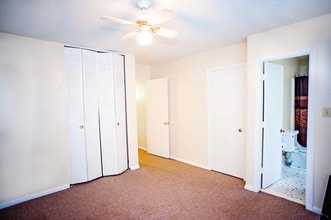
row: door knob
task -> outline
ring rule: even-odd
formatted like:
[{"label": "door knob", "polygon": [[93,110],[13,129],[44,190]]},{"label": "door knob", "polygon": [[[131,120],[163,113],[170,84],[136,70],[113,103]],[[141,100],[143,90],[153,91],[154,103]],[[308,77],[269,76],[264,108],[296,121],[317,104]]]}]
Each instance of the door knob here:
[{"label": "door knob", "polygon": [[240,128],[239,127],[238,132],[242,132],[242,129]]},{"label": "door knob", "polygon": [[82,125],[78,128],[83,129],[85,127]]},{"label": "door knob", "polygon": [[165,122],[162,124],[166,125],[169,125],[169,122]]},{"label": "door knob", "polygon": [[280,133],[284,133],[285,131],[286,130],[280,129]]},{"label": "door knob", "polygon": [[118,122],[117,125],[118,126],[121,124]]}]

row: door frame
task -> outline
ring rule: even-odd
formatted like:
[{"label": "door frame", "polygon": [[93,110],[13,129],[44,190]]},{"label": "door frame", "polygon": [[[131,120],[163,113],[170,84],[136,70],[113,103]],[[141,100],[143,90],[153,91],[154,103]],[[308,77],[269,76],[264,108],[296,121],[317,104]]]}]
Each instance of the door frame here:
[{"label": "door frame", "polygon": [[[256,102],[257,108],[259,111],[255,120],[256,125],[258,130],[255,134],[256,139],[259,140],[255,147],[255,158],[257,158],[254,162],[254,166],[260,168],[254,170],[254,174],[256,183],[261,183],[261,173],[262,153],[262,130],[263,98],[263,63],[278,60],[293,58],[301,56],[309,55],[309,82],[308,89],[309,87],[308,117],[307,140],[307,146],[309,146],[307,149],[306,172],[306,192],[305,207],[309,210],[315,212],[319,212],[314,206],[314,193],[313,189],[314,181],[313,169],[314,163],[315,122],[315,108],[316,86],[317,64],[317,52],[316,48],[309,48],[305,49],[292,51],[278,55],[275,55],[267,57],[257,58],[257,79],[256,85],[258,102]],[[258,191],[262,190],[261,189],[261,184],[257,187]]]},{"label": "door frame", "polygon": [[[220,66],[207,69],[207,74],[206,78],[207,78],[206,82],[207,86],[207,104],[208,110],[207,108],[208,121],[210,120],[210,116],[209,105],[210,101],[208,95],[210,89],[209,86],[209,75],[211,72],[228,69],[232,68],[241,67],[244,69],[244,91],[248,90],[247,89],[247,73],[246,64],[244,63],[236,63],[238,64]],[[246,130],[247,126],[246,127],[247,115],[247,93],[245,93],[244,96],[244,110],[243,108],[244,114],[244,121],[243,125],[244,139],[244,159],[245,157],[243,172],[243,179],[246,180],[246,172],[245,165],[247,161],[246,162],[247,148],[247,134]],[[211,147],[209,143],[211,142],[210,137],[209,131],[210,129],[208,124],[208,165],[207,170],[212,170],[211,162],[212,160],[212,156],[211,158],[212,151]]]}]

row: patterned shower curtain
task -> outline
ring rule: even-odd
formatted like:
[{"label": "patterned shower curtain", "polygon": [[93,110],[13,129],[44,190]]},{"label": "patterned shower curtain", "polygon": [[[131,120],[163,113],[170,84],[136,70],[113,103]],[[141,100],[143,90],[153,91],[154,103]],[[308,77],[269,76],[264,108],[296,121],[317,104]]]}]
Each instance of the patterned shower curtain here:
[{"label": "patterned shower curtain", "polygon": [[301,146],[306,147],[307,145],[307,136],[308,104],[308,76],[301,76],[295,78],[295,130],[296,130],[300,131],[297,137],[298,142]]}]

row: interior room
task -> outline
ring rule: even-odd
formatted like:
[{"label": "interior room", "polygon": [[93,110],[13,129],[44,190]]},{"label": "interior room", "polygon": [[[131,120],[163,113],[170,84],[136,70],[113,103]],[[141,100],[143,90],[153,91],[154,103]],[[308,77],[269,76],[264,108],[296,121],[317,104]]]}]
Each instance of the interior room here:
[{"label": "interior room", "polygon": [[272,1],[176,1],[150,0],[42,1],[6,0],[0,2],[0,120],[0,219],[70,218],[125,219],[195,219],[247,219],[247,215],[259,219],[318,219],[325,214],[326,191],[331,170],[329,159],[331,152],[329,137],[331,125],[331,4],[330,0]]}]

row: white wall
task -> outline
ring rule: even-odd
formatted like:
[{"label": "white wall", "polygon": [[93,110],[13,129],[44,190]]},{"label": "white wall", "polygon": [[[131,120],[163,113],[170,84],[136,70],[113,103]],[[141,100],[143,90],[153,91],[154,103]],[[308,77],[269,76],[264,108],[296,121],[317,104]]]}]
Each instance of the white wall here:
[{"label": "white wall", "polygon": [[149,65],[137,64],[136,65],[135,69],[136,71],[136,79],[139,80],[146,80],[150,79],[151,71],[151,67]]},{"label": "white wall", "polygon": [[286,130],[290,130],[291,118],[291,90],[292,86],[291,84],[291,80],[294,76],[299,70],[299,59],[297,58],[290,58],[292,59],[287,59],[275,61],[270,62],[275,63],[283,66],[284,70],[284,80],[283,101],[283,122],[282,129]]},{"label": "white wall", "polygon": [[[67,140],[65,91],[63,69],[63,45],[56,43],[12,35],[0,33],[0,116],[1,120],[0,127],[0,208],[16,204],[34,198],[64,189],[69,187],[69,162]],[[135,85],[135,59],[133,55],[125,54],[126,72],[126,89],[127,109],[129,168],[134,169],[139,168],[138,160],[137,141]]]},{"label": "white wall", "polygon": [[138,142],[137,126],[136,103],[136,94],[135,85],[136,79],[135,56],[130,54],[126,54],[125,57],[126,83],[126,87],[127,121],[128,138],[129,168],[132,170],[139,168],[138,157]]},{"label": "white wall", "polygon": [[227,47],[210,51],[164,63],[151,65],[151,78],[167,77],[169,80],[169,108],[170,130],[170,157],[177,159],[199,166],[207,168],[208,164],[208,137],[207,124],[208,120],[207,113],[207,69],[210,68],[246,62],[246,43],[242,43]]},{"label": "white wall", "polygon": [[143,149],[147,149],[147,144],[146,125],[146,90],[145,81],[137,80],[136,83],[136,100],[137,114],[137,118],[138,138],[138,146]]},{"label": "white wall", "polygon": [[1,120],[0,127],[0,207],[4,207],[11,203],[22,198],[27,197],[46,191],[51,191],[56,188],[69,186],[69,171],[66,122],[62,52],[62,45],[39,40],[0,33],[0,116]]},{"label": "white wall", "polygon": [[150,79],[151,69],[149,65],[137,64],[136,65],[136,99],[137,115],[137,119],[138,141],[138,146],[143,149],[147,149],[147,145],[146,126],[146,94],[145,81]]},{"label": "white wall", "polygon": [[257,89],[260,83],[259,74],[260,70],[257,64],[259,59],[269,57],[276,57],[282,54],[288,54],[294,51],[304,50],[308,48],[315,48],[317,52],[316,86],[315,103],[315,112],[314,119],[315,123],[314,154],[314,175],[307,178],[313,178],[314,185],[313,206],[313,210],[317,211],[321,209],[327,182],[328,176],[331,172],[330,158],[331,152],[329,136],[330,137],[331,119],[323,117],[322,113],[323,108],[331,105],[331,43],[331,14],[308,20],[262,33],[254,35],[248,37],[247,44],[248,70],[247,75],[248,111],[247,124],[248,128],[247,143],[247,165],[246,188],[257,191],[260,186],[259,177],[259,165],[261,161],[260,150],[260,146],[261,138],[259,134],[259,120],[261,112],[260,105],[260,91]]}]

